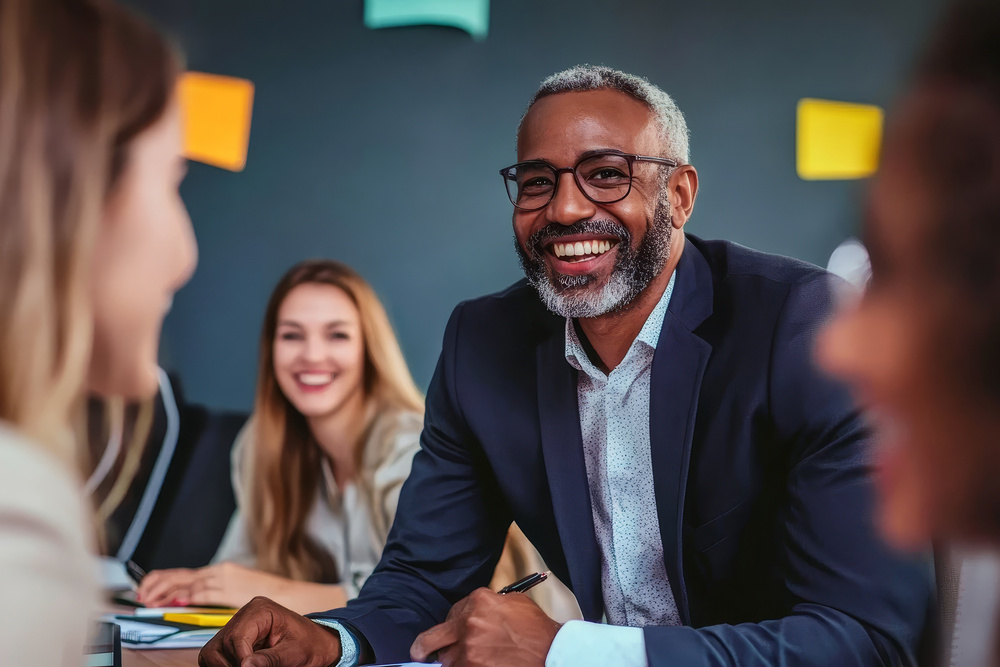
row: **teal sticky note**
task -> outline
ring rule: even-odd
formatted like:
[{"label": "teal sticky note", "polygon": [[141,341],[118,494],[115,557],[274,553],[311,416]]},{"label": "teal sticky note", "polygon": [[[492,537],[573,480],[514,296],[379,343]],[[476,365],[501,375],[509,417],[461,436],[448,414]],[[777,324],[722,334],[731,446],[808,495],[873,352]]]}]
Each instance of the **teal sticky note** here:
[{"label": "teal sticky note", "polygon": [[418,25],[440,25],[458,28],[467,32],[477,41],[485,39],[488,33],[489,19],[489,0],[365,0],[364,9],[364,22],[366,27],[372,29]]}]

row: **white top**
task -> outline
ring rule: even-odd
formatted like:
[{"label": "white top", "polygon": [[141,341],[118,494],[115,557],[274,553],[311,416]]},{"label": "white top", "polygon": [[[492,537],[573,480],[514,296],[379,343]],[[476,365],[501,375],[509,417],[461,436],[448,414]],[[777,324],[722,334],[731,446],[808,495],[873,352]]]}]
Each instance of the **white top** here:
[{"label": "white top", "polygon": [[577,385],[580,422],[596,538],[601,552],[603,605],[608,623],[625,628],[599,628],[597,624],[567,623],[560,630],[546,660],[547,667],[562,665],[603,665],[608,645],[616,647],[616,665],[646,665],[644,639],[638,628],[649,626],[676,626],[682,624],[666,571],[655,499],[650,448],[650,380],[653,357],[674,286],[675,274],[619,366],[606,375],[591,362],[577,335],[573,320],[567,318],[565,355],[568,363],[579,371]]},{"label": "white top", "polygon": [[0,648],[0,666],[33,665],[78,667],[84,662],[83,651],[92,623],[99,611],[98,583],[92,557],[93,538],[80,483],[68,469],[37,446],[0,421]]},{"label": "white top", "polygon": [[[327,459],[323,457],[319,491],[306,524],[309,536],[332,556],[342,580],[337,583],[345,588],[348,599],[354,598],[380,559],[395,513],[402,484],[409,475],[412,459],[419,447],[419,438],[422,427],[422,415],[410,412],[387,412],[376,417],[364,446],[360,476],[364,483],[338,487]],[[252,446],[252,417],[236,438],[232,453],[232,478],[237,507],[213,562],[230,561],[257,568],[257,559],[250,542],[249,529],[243,510],[249,502],[248,491],[247,464]]]}]

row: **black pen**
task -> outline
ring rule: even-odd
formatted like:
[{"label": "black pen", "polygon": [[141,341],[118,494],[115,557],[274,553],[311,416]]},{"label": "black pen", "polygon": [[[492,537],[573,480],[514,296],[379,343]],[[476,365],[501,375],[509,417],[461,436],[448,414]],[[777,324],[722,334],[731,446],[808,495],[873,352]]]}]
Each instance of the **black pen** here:
[{"label": "black pen", "polygon": [[546,580],[551,572],[547,571],[546,572],[536,573],[530,575],[501,589],[498,594],[502,595],[510,593],[523,593]]},{"label": "black pen", "polygon": [[137,564],[133,560],[129,559],[125,564],[125,567],[128,573],[137,585],[141,583],[147,573]]}]

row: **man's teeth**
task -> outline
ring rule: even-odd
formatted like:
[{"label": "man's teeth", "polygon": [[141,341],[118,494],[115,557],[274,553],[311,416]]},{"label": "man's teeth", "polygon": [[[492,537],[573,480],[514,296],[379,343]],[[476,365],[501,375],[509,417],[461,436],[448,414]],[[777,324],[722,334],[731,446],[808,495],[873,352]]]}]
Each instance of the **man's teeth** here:
[{"label": "man's teeth", "polygon": [[596,240],[563,244],[561,243],[552,244],[554,253],[557,257],[570,257],[588,255],[600,255],[610,250],[612,246],[611,241],[603,241]]},{"label": "man's teeth", "polygon": [[332,374],[328,373],[303,373],[298,375],[298,381],[303,384],[310,386],[318,386],[328,384],[332,379]]}]

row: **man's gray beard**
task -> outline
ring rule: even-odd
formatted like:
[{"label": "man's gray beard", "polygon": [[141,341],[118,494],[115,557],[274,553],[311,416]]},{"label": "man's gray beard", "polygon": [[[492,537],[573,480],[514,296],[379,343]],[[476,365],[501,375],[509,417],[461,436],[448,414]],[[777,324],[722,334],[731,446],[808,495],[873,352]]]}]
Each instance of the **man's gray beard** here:
[{"label": "man's gray beard", "polygon": [[[551,312],[567,318],[591,318],[625,310],[634,300],[662,271],[670,257],[672,230],[669,201],[661,196],[654,212],[653,224],[643,237],[637,249],[632,250],[631,235],[625,227],[609,220],[584,221],[568,226],[553,223],[537,231],[528,241],[529,254],[514,240],[521,266],[529,282],[537,291],[542,301]],[[592,287],[595,279],[592,275],[550,275],[544,256],[543,242],[572,234],[614,235],[619,238],[615,267],[604,285],[598,288]]]}]

